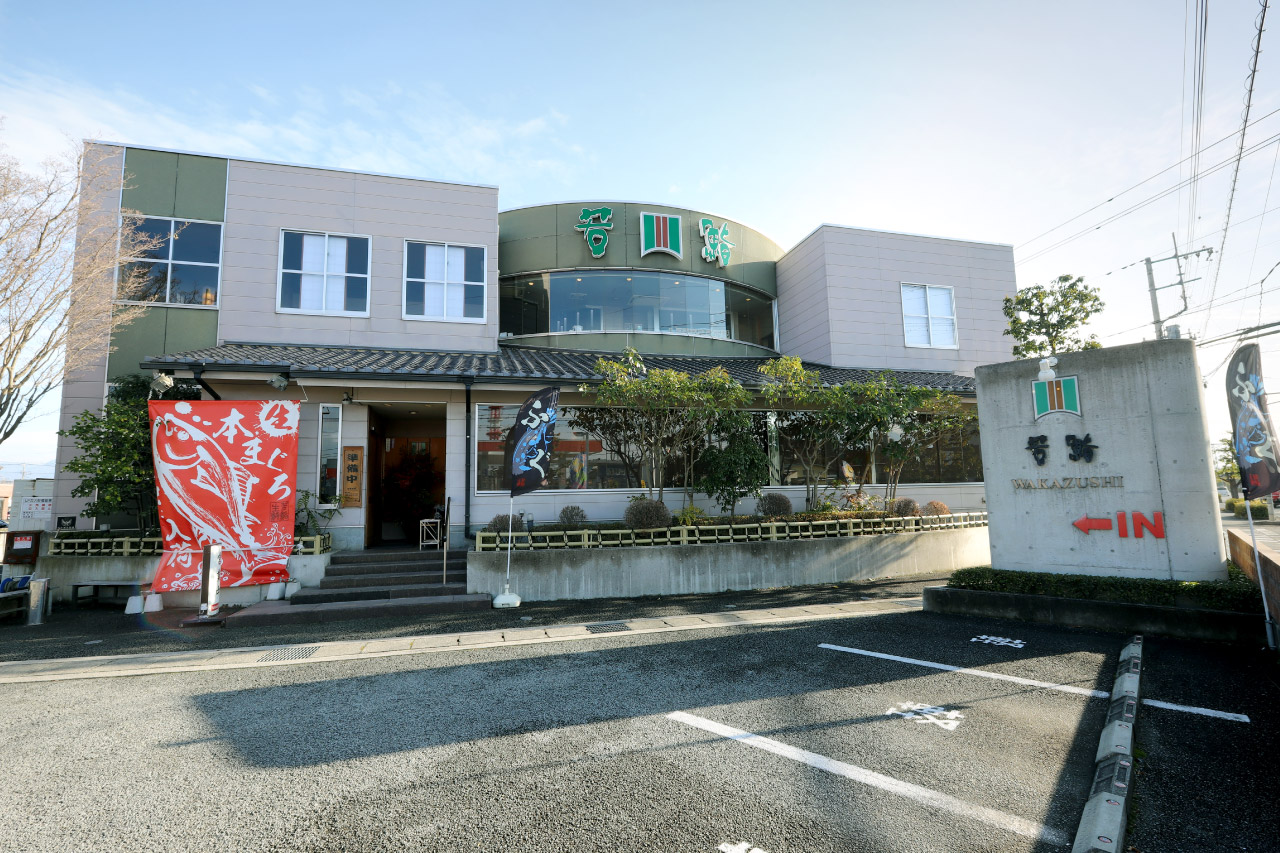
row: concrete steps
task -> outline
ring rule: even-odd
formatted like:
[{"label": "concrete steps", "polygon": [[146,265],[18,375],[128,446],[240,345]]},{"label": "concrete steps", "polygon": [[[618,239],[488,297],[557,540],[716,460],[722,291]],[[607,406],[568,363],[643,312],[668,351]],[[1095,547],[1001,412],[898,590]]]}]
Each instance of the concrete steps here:
[{"label": "concrete steps", "polygon": [[454,597],[466,594],[466,551],[451,551],[446,559],[442,551],[405,548],[334,553],[319,587],[300,590],[290,600],[292,607],[328,605],[352,602],[371,602],[436,597]]}]

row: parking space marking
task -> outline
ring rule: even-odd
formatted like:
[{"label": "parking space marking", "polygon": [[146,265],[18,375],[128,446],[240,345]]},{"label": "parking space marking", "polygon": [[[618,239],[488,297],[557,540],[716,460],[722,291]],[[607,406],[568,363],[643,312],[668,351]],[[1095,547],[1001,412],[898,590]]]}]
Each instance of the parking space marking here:
[{"label": "parking space marking", "polygon": [[[922,660],[867,650],[822,643],[820,648],[899,662],[946,671],[1017,683],[1022,685],[1054,690],[1094,698],[1110,698],[1110,693],[1063,684],[1039,681],[1016,676]],[[1154,707],[1250,724],[1251,719],[1246,715],[1143,698],[1142,703]]]},{"label": "parking space marking", "polygon": [[1247,715],[1221,711],[1200,707],[1183,705],[1150,699],[1143,699],[1141,703],[1153,707],[1184,712],[1245,723],[1252,722]]},{"label": "parking space marking", "polygon": [[670,719],[796,761],[877,789],[913,800],[924,805],[983,822],[1013,833],[1043,840],[1059,847],[1071,843],[1066,833],[1026,819],[964,801],[946,794],[798,748],[720,723],[678,711],[665,715]]}]

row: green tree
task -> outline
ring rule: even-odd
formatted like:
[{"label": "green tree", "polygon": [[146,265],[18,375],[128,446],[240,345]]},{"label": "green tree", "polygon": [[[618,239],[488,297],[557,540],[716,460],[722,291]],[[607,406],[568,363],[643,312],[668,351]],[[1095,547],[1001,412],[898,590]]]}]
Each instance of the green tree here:
[{"label": "green tree", "polygon": [[753,427],[751,412],[737,410],[725,414],[716,426],[716,443],[702,451],[699,460],[700,475],[697,480],[697,489],[715,500],[722,510],[732,515],[736,514],[736,503],[745,497],[760,495],[761,489],[769,483],[769,469],[768,456]]},{"label": "green tree", "polygon": [[766,362],[758,370],[773,381],[763,385],[762,393],[775,413],[779,428],[786,436],[790,449],[805,473],[806,489],[806,508],[817,509],[819,488],[828,470],[852,450],[866,451],[866,460],[858,474],[858,491],[869,481],[876,450],[894,425],[905,420],[923,394],[923,390],[903,385],[883,373],[864,383],[823,384],[817,371],[805,369],[799,358],[787,356]]},{"label": "green tree", "polygon": [[581,390],[594,393],[600,405],[622,409],[632,421],[635,443],[643,460],[648,463],[649,481],[646,485],[651,498],[656,488],[658,501],[663,500],[669,464],[677,459],[685,470],[685,496],[691,496],[692,469],[702,449],[706,447],[710,427],[723,412],[746,405],[751,396],[722,368],[716,367],[695,376],[671,369],[648,369],[635,349],[628,348],[620,362],[602,358],[596,361],[595,370],[604,378],[597,387],[583,386]]},{"label": "green tree", "polygon": [[1239,497],[1239,488],[1241,481],[1240,472],[1234,450],[1234,443],[1231,434],[1219,440],[1213,452],[1215,473],[1217,478],[1225,482],[1233,497]]},{"label": "green tree", "polygon": [[1039,284],[1018,290],[1015,296],[1003,299],[1003,312],[1010,322],[1004,334],[1014,337],[1013,357],[1018,358],[1040,358],[1058,353],[1101,348],[1095,336],[1084,337],[1081,329],[1091,317],[1104,309],[1099,290],[1086,285],[1083,278],[1066,274],[1055,279],[1047,287]]},{"label": "green tree", "polygon": [[162,394],[151,393],[148,379],[137,374],[115,378],[103,407],[97,412],[85,411],[76,416],[71,427],[59,433],[75,439],[81,452],[64,466],[66,471],[81,476],[81,481],[72,491],[73,496],[91,499],[81,516],[102,517],[117,514],[133,515],[139,529],[156,516],[156,489],[147,403],[149,399],[200,400],[200,388],[180,381]]},{"label": "green tree", "polygon": [[886,486],[886,501],[895,499],[898,484],[906,462],[919,458],[923,451],[932,447],[941,439],[949,435],[959,436],[977,420],[975,406],[965,404],[958,396],[944,391],[916,389],[919,393],[912,396],[913,411],[890,431],[880,449],[878,457]]}]

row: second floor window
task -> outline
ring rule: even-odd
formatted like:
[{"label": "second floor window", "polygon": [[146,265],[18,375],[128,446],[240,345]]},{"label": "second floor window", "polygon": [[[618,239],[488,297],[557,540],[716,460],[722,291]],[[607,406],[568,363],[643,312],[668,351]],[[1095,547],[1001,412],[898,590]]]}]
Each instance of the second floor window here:
[{"label": "second floor window", "polygon": [[485,247],[411,242],[406,242],[404,305],[404,316],[409,319],[483,321],[485,317],[486,278]]},{"label": "second floor window", "polygon": [[901,284],[905,341],[908,347],[943,348],[956,348],[958,344],[953,288],[948,286]]},{"label": "second floor window", "polygon": [[147,249],[126,260],[123,265],[118,298],[126,301],[201,306],[216,306],[218,301],[221,249],[221,224],[155,217],[129,217],[129,223]]},{"label": "second floor window", "polygon": [[283,231],[282,238],[278,309],[287,312],[357,316],[369,316],[369,237],[323,233]]}]

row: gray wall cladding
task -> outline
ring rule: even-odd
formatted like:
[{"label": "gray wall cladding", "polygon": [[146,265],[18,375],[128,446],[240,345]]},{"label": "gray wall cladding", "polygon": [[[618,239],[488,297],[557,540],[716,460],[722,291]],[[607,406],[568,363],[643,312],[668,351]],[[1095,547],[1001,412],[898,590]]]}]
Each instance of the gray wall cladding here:
[{"label": "gray wall cladding", "polygon": [[[975,366],[1009,360],[1013,340],[1002,334],[1007,324],[1002,312],[1002,300],[1016,291],[1012,246],[823,225],[793,248],[777,263],[779,335],[784,352],[837,366],[947,371],[972,375]],[[901,295],[902,283],[951,286],[954,290],[958,346],[954,349],[908,347],[905,342]]]},{"label": "gray wall cladding", "polygon": [[[495,352],[497,336],[497,188],[484,187],[232,160],[229,164],[219,340]],[[372,236],[369,318],[283,313],[275,310],[281,229],[333,232]],[[486,323],[407,320],[402,318],[404,240],[485,246],[487,250]]]}]

